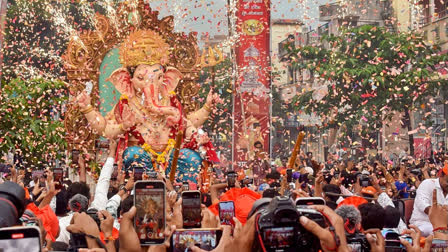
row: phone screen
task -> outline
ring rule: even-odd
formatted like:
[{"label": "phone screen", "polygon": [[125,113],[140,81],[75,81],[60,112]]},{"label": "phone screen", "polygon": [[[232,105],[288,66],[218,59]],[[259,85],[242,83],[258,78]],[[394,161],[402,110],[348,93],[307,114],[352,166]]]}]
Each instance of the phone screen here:
[{"label": "phone screen", "polygon": [[281,249],[288,248],[294,246],[294,227],[277,227],[275,228],[267,228],[263,230],[264,243],[266,247],[268,247],[272,249]]},{"label": "phone screen", "polygon": [[142,246],[146,246],[154,244],[161,244],[164,242],[165,220],[165,184],[161,181],[140,181],[135,183],[135,187],[134,200],[137,211],[134,221],[135,227]]},{"label": "phone screen", "polygon": [[144,170],[143,167],[133,167],[134,177],[134,181],[138,181],[143,179],[143,174]]},{"label": "phone screen", "polygon": [[74,164],[78,164],[80,151],[75,149],[73,149],[72,152],[72,161]]},{"label": "phone screen", "polygon": [[235,211],[234,202],[232,201],[225,201],[223,202],[219,202],[219,216],[221,223],[221,225],[234,225],[233,217],[235,217]]},{"label": "phone screen", "polygon": [[286,172],[287,177],[287,181],[288,183],[292,182],[292,169],[287,169]]},{"label": "phone screen", "polygon": [[228,187],[231,188],[235,187],[236,180],[237,174],[235,173],[230,173],[227,175],[227,179]]},{"label": "phone screen", "polygon": [[308,177],[308,173],[304,174],[301,174],[299,178],[299,183],[303,183],[301,187],[304,188],[306,188],[308,181],[309,183]]},{"label": "phone screen", "polygon": [[324,199],[320,197],[307,197],[305,198],[298,198],[296,201],[296,206],[317,205],[326,205],[326,203]]},{"label": "phone screen", "polygon": [[183,226],[186,228],[200,228],[201,226],[201,203],[200,192],[198,191],[187,191],[182,193],[182,208],[183,222]]},{"label": "phone screen", "polygon": [[118,178],[118,164],[114,164],[113,167],[113,171],[111,177],[112,180],[114,180]]},{"label": "phone screen", "polygon": [[9,228],[4,228],[0,229],[0,252],[9,252],[24,251],[37,252],[41,251],[40,232],[37,227],[13,227]]},{"label": "phone screen", "polygon": [[222,230],[218,229],[209,229],[211,230],[197,229],[199,230],[191,229],[186,230],[181,228],[180,230],[176,230],[173,234],[171,238],[171,242],[170,251],[176,252],[180,252],[189,251],[188,248],[194,245],[205,251],[210,251],[217,247],[221,238],[222,234]]},{"label": "phone screen", "polygon": [[190,190],[189,185],[189,183],[187,182],[183,182],[182,187],[182,191],[189,191]]},{"label": "phone screen", "polygon": [[54,168],[53,171],[54,181],[57,182],[55,186],[55,190],[56,188],[57,190],[62,188],[63,174],[63,169],[61,168]]}]

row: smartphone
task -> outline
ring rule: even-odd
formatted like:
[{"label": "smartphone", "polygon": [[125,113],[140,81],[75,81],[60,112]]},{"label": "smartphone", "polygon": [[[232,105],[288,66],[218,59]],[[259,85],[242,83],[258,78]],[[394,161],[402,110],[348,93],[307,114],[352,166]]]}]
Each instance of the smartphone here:
[{"label": "smartphone", "polygon": [[55,189],[60,190],[58,189],[62,189],[63,175],[63,169],[61,168],[54,168],[53,171],[54,182],[59,182],[55,184]]},{"label": "smartphone", "polygon": [[296,199],[296,206],[300,206],[315,205],[326,205],[326,203],[324,199],[320,197],[301,197]]},{"label": "smartphone", "polygon": [[187,182],[183,182],[182,185],[182,191],[189,191],[190,190],[189,185],[189,183]]},{"label": "smartphone", "polygon": [[308,173],[304,174],[301,174],[299,177],[299,183],[304,183],[301,186],[302,189],[306,188],[309,181],[308,177]]},{"label": "smartphone", "polygon": [[111,180],[116,180],[118,177],[118,164],[114,164],[113,167],[113,171],[111,175]]},{"label": "smartphone", "polygon": [[183,227],[186,228],[200,228],[201,226],[201,219],[202,221],[201,212],[201,193],[198,191],[186,191],[182,192],[182,205]]},{"label": "smartphone", "polygon": [[158,179],[158,173],[154,171],[151,171],[147,173],[147,174],[150,180],[151,179]]},{"label": "smartphone", "polygon": [[221,225],[234,225],[233,217],[235,217],[235,211],[234,202],[232,201],[222,201],[224,202],[219,202],[219,216],[221,223]]},{"label": "smartphone", "polygon": [[227,174],[227,183],[229,188],[234,188],[235,186],[237,175],[236,173],[232,172],[231,172]]},{"label": "smartphone", "polygon": [[180,229],[175,231],[171,237],[170,242],[170,247],[168,251],[177,252],[192,251],[188,248],[194,245],[205,251],[210,251],[216,248],[220,241],[222,234],[222,229]]},{"label": "smartphone", "polygon": [[287,169],[286,172],[287,177],[287,181],[288,183],[292,182],[292,169]]},{"label": "smartphone", "polygon": [[27,251],[28,252],[41,252],[41,242],[40,231],[37,227],[33,226],[19,226],[15,227],[1,228],[0,231],[0,251],[5,252]]},{"label": "smartphone", "polygon": [[144,167],[132,166],[133,171],[134,175],[134,181],[139,181],[143,179],[143,177]]},{"label": "smartphone", "polygon": [[78,164],[80,151],[76,149],[73,149],[72,152],[72,161],[74,164]]},{"label": "smartphone", "polygon": [[134,186],[134,203],[137,209],[136,215],[134,219],[134,225],[142,246],[149,246],[155,244],[162,244],[165,240],[164,236],[165,226],[165,212],[166,204],[165,200],[166,194],[166,189],[164,181],[155,181],[137,181]]}]

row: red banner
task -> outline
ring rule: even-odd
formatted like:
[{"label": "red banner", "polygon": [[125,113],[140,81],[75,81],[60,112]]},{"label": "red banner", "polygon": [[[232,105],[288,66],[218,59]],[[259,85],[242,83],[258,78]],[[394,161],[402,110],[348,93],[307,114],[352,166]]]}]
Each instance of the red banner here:
[{"label": "red banner", "polygon": [[238,68],[238,77],[236,85],[236,93],[234,99],[234,169],[238,170],[247,166],[247,162],[256,156],[255,152],[260,151],[253,147],[255,143],[260,142],[265,156],[269,158],[270,136],[270,44],[270,0],[238,0],[237,7],[237,31],[240,35],[236,50],[236,57]]}]

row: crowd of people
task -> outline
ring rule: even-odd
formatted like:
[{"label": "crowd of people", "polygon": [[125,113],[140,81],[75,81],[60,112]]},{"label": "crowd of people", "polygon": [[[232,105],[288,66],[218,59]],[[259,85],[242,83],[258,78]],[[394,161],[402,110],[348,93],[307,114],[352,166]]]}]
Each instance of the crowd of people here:
[{"label": "crowd of people", "polygon": [[[0,188],[0,229],[22,226],[35,226],[40,230],[41,248],[32,243],[0,243],[1,251],[173,251],[173,245],[169,240],[175,230],[184,229],[181,192],[197,189],[201,191],[201,229],[219,229],[223,230],[219,242],[207,243],[207,250],[220,251],[425,251],[448,251],[448,158],[442,155],[436,159],[419,160],[408,156],[403,157],[398,165],[376,159],[355,161],[348,158],[330,157],[324,164],[314,160],[311,153],[299,156],[294,167],[288,167],[286,157],[272,163],[267,160],[254,160],[244,171],[219,171],[211,168],[210,180],[203,184],[203,179],[198,179],[198,184],[171,182],[162,172],[155,175],[143,174],[143,180],[149,179],[163,181],[166,186],[166,206],[154,210],[155,214],[165,211],[164,244],[142,246],[134,222],[137,210],[134,200],[134,171],[114,173],[116,144],[110,143],[109,156],[103,166],[93,192],[86,182],[85,167],[81,161],[79,181],[56,180],[52,169],[48,169],[41,175],[27,179],[27,170],[12,165],[2,177]],[[218,204],[223,201],[233,201],[235,216],[232,221],[220,222]],[[200,245],[194,242],[187,248],[173,244],[176,249],[181,247],[189,251],[205,251]],[[264,172],[249,172],[260,169]],[[256,163],[261,167],[250,167]]]}]

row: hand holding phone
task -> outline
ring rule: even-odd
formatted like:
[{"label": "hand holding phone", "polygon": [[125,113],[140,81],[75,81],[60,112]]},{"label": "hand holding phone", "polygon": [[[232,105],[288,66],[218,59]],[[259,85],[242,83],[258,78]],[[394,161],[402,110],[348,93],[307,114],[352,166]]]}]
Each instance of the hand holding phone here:
[{"label": "hand holding phone", "polygon": [[53,176],[55,184],[55,189],[57,190],[62,189],[63,175],[63,169],[61,168],[54,168],[53,171]]},{"label": "hand holding phone", "polygon": [[227,175],[227,179],[228,187],[230,188],[234,188],[236,184],[237,174],[234,172],[229,172]]},{"label": "hand holding phone", "polygon": [[165,183],[162,181],[155,181],[137,181],[134,186],[134,203],[137,209],[136,215],[134,219],[134,224],[138,237],[139,237],[141,246],[149,246],[155,244],[163,244],[165,240],[164,235],[165,227],[166,223],[165,218],[166,218],[165,214],[166,204],[165,200],[166,190]]},{"label": "hand holding phone", "polygon": [[186,228],[200,228],[202,219],[201,212],[201,195],[199,191],[186,191],[182,192],[182,207],[183,227]]},{"label": "hand holding phone", "polygon": [[132,171],[133,169],[134,181],[138,181],[143,180],[143,177],[144,167],[136,166],[132,165],[134,166],[131,166]]},{"label": "hand holding phone", "polygon": [[222,225],[230,225],[234,226],[235,224],[233,220],[233,217],[235,217],[235,209],[234,202],[232,201],[222,201],[224,202],[219,202],[219,216],[221,224]]},{"label": "hand holding phone", "polygon": [[168,251],[174,252],[178,252],[191,251],[187,249],[192,246],[196,246],[203,250],[208,251],[215,249],[218,245],[220,241],[222,234],[222,229],[180,229],[175,231],[171,237],[170,242],[170,247]]}]

